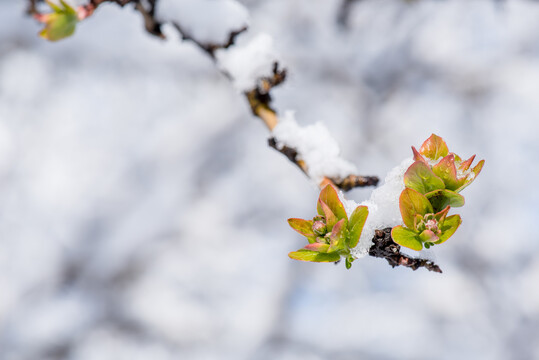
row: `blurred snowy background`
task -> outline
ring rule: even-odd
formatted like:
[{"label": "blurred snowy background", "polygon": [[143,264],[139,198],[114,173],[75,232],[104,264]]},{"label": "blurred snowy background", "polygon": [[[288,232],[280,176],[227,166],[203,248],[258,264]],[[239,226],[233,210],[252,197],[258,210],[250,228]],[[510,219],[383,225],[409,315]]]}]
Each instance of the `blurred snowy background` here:
[{"label": "blurred snowy background", "polygon": [[[444,274],[389,267],[382,259],[358,259],[349,272],[341,265],[300,263],[288,259],[287,252],[301,247],[304,240],[287,226],[287,217],[312,217],[318,192],[292,164],[265,144],[268,134],[261,122],[252,116],[246,102],[200,50],[176,37],[164,42],[145,34],[139,14],[113,5],[100,7],[95,16],[80,24],[74,37],[52,45],[36,36],[40,26],[24,15],[24,1],[2,0],[0,6],[0,360],[346,359],[539,359],[539,239],[534,229],[539,219],[539,187],[539,3],[532,1],[455,0],[406,2],[395,0],[359,0],[349,8],[347,29],[337,24],[340,0],[244,0],[251,14],[251,27],[242,42],[264,31],[272,35],[290,73],[288,81],[273,93],[278,110],[293,109],[300,124],[323,121],[341,145],[344,157],[357,164],[362,174],[383,176],[433,132],[444,137],[453,151],[487,160],[481,176],[464,193],[468,204],[460,212],[465,220],[456,235],[434,252]],[[371,189],[361,189],[347,195],[359,202],[368,197]]]}]

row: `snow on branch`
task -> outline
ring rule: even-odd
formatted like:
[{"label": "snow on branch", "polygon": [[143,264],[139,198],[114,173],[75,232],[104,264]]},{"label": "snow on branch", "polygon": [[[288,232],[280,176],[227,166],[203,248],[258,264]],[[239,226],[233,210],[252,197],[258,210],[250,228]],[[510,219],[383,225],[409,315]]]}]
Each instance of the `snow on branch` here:
[{"label": "snow on branch", "polygon": [[[269,79],[275,73],[274,68],[278,61],[279,57],[274,47],[273,39],[269,34],[261,33],[244,46],[237,45],[227,50],[220,50],[217,54],[217,63],[220,69],[230,75],[235,87],[242,92],[247,92],[263,85],[264,79]],[[266,89],[266,94],[270,89]]]},{"label": "snow on branch", "polygon": [[[289,111],[281,118],[281,121],[273,128],[271,144],[275,148],[280,151],[284,149],[295,149],[296,155],[293,161],[299,165],[306,173],[310,178],[318,184],[322,183],[325,177],[332,179],[334,183],[341,183],[351,174],[357,173],[357,168],[351,163],[340,156],[340,149],[338,144],[335,139],[331,136],[328,130],[322,123],[318,122],[312,125],[302,127],[297,124],[293,112]],[[287,153],[291,150],[285,150]],[[366,182],[370,181],[365,179]]]}]

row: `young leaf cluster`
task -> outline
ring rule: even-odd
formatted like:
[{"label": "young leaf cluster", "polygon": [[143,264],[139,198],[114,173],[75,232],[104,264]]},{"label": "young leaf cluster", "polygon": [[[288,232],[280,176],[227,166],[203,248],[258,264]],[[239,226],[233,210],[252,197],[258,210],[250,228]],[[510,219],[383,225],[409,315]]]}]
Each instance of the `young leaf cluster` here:
[{"label": "young leaf cluster", "polygon": [[288,220],[291,227],[296,231],[306,237],[309,243],[305,247],[294,252],[289,253],[289,257],[296,260],[315,262],[336,262],[340,260],[342,255],[345,259],[346,267],[349,269],[355,258],[351,254],[350,250],[357,246],[365,223],[368,215],[368,208],[365,206],[358,206],[353,212],[349,218],[334,186],[328,184],[321,192],[318,200],[317,207],[318,215],[311,220],[307,220],[292,218]]},{"label": "young leaf cluster", "polygon": [[464,188],[471,184],[480,172],[484,164],[482,159],[474,168],[470,167],[475,159],[475,155],[464,162],[458,155],[450,152],[444,140],[433,133],[422,145],[419,151],[412,147],[415,162],[408,169],[404,175],[405,190],[401,194],[399,200],[400,211],[405,226],[400,225],[393,228],[391,234],[394,241],[400,245],[418,251],[425,247],[443,243],[454,234],[462,221],[460,215],[446,216],[451,208],[464,206],[465,200],[460,193]]},{"label": "young leaf cluster", "polygon": [[36,19],[45,24],[45,28],[38,34],[43,38],[50,41],[57,41],[72,35],[75,31],[78,20],[78,16],[77,11],[63,0],[60,0],[60,4],[58,5],[50,1],[46,0],[47,3],[51,8],[53,12],[45,14],[36,15]]}]

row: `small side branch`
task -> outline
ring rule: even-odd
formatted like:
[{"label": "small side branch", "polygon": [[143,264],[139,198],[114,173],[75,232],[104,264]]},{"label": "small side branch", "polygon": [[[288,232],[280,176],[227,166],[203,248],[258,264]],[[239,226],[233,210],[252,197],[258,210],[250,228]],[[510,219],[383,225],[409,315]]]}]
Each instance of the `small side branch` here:
[{"label": "small side branch", "polygon": [[[273,64],[272,76],[261,78],[255,88],[245,93],[253,114],[263,120],[269,131],[272,131],[279,122],[276,111],[271,106],[272,99],[270,93],[271,89],[281,84],[285,81],[287,73],[286,69],[280,68],[278,61]],[[306,169],[301,168],[306,172]],[[275,146],[274,148],[278,150]]]},{"label": "small side branch", "polygon": [[268,145],[276,150],[280,152],[284,155],[294,164],[301,170],[306,174],[307,174],[307,167],[304,161],[300,160],[298,160],[298,155],[297,151],[293,148],[286,146],[279,148],[277,144],[276,139],[273,137],[268,139]]},{"label": "small side branch", "polygon": [[440,267],[433,262],[429,260],[414,258],[400,252],[401,247],[392,240],[391,235],[391,228],[386,228],[382,230],[376,230],[373,240],[373,244],[369,250],[369,255],[374,257],[383,258],[393,267],[400,266],[404,266],[416,270],[419,268],[423,267],[430,271],[442,273]]}]

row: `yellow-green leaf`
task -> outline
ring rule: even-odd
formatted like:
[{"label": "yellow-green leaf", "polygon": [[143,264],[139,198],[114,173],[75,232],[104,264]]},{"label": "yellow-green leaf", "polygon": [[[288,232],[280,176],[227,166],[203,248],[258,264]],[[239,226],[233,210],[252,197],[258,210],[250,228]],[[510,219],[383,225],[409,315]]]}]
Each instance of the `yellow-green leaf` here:
[{"label": "yellow-green leaf", "polygon": [[462,222],[460,215],[453,215],[448,217],[447,216],[441,228],[442,233],[439,238],[439,241],[436,242],[436,244],[440,244],[444,242],[452,236],[458,228]]},{"label": "yellow-green leaf", "polygon": [[365,206],[358,206],[350,216],[348,228],[349,228],[349,240],[348,247],[353,248],[357,246],[360,237],[365,223],[368,216],[368,208]]},{"label": "yellow-green leaf", "polygon": [[300,249],[300,250],[293,252],[288,253],[289,257],[295,260],[314,262],[335,262],[340,260],[340,255],[337,253],[322,253],[315,251],[304,249]]},{"label": "yellow-green leaf", "polygon": [[410,248],[410,249],[418,251],[422,250],[423,246],[421,241],[418,238],[418,234],[411,230],[399,225],[393,228],[391,232],[391,236],[394,242],[404,247]]},{"label": "yellow-green leaf", "polygon": [[306,237],[310,243],[314,243],[317,236],[314,233],[312,229],[313,222],[314,221],[295,218],[289,218],[288,221],[289,225],[297,232]]}]

